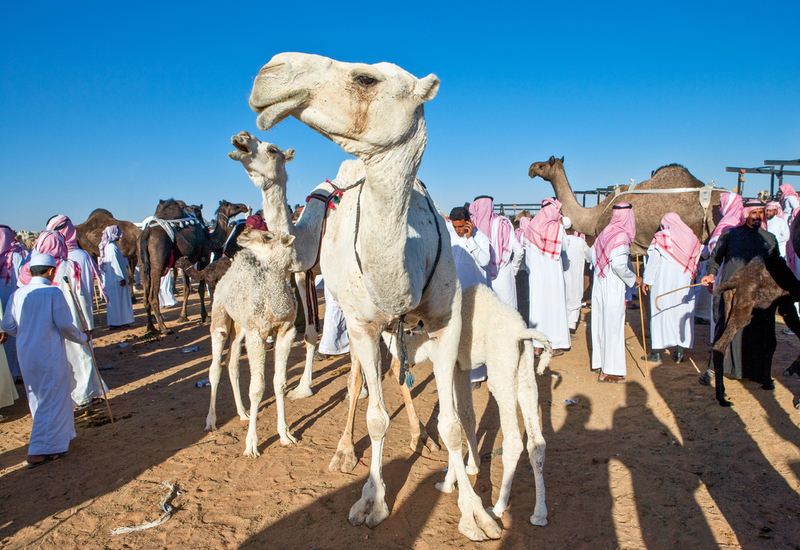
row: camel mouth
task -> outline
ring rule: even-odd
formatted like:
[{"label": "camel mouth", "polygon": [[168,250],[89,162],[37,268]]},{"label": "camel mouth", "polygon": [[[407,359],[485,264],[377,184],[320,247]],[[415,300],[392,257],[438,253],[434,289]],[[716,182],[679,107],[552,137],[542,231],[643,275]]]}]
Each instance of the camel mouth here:
[{"label": "camel mouth", "polygon": [[240,141],[235,137],[232,141],[232,146],[236,147],[237,151],[247,155],[250,155],[252,152],[250,148],[244,143]]},{"label": "camel mouth", "polygon": [[250,104],[252,110],[258,114],[257,121],[257,126],[260,130],[265,131],[269,130],[278,123],[292,114],[296,109],[304,104],[311,94],[306,90],[301,90],[296,92],[288,93],[260,104],[251,95]]}]

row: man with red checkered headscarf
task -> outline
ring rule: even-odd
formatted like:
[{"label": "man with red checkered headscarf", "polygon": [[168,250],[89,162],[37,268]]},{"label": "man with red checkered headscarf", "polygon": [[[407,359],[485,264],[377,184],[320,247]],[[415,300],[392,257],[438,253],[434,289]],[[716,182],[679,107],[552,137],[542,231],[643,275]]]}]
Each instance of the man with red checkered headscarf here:
[{"label": "man with red checkered headscarf", "polygon": [[555,355],[560,355],[571,346],[566,301],[566,293],[562,259],[562,247],[566,237],[565,231],[561,222],[561,203],[555,199],[544,199],[542,203],[542,207],[535,217],[525,224],[521,224],[526,263],[530,274],[529,283],[529,326],[543,333],[550,339]]},{"label": "man with red checkered headscarf", "polygon": [[[683,287],[689,286],[697,273],[698,263],[702,248],[700,241],[691,229],[683,222],[678,214],[670,212],[664,215],[661,221],[660,228],[656,233],[648,249],[645,270],[643,275],[644,289],[650,292],[651,304],[651,351],[647,359],[653,362],[661,362],[660,350],[675,346],[676,350],[671,356],[676,363],[683,361],[683,349],[691,349],[693,345],[694,314],[695,304],[693,289]],[[656,307],[656,298],[662,295],[660,299]]]}]

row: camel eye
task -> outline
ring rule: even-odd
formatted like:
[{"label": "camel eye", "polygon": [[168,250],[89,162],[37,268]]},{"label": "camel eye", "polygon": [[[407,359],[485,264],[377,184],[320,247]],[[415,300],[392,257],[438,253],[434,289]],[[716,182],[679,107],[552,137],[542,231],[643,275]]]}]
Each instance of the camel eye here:
[{"label": "camel eye", "polygon": [[357,81],[364,86],[369,87],[373,85],[378,82],[377,79],[364,75],[362,75],[357,77]]}]

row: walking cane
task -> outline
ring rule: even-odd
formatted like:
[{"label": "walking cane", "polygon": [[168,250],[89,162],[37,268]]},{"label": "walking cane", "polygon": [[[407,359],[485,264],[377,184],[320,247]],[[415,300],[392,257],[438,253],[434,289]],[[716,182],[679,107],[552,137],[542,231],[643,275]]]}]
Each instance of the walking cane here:
[{"label": "walking cane", "polygon": [[[642,329],[642,345],[644,351],[646,378],[649,374],[648,354],[646,344],[645,330],[643,316],[643,310],[644,308],[642,298],[642,285],[640,284],[638,288],[639,303],[640,317]],[[636,269],[636,276],[639,277],[640,267],[639,269],[640,258],[641,257],[637,256]]]},{"label": "walking cane", "polygon": [[[118,435],[111,410],[109,401],[102,378],[99,371],[94,352],[91,338],[87,343],[90,350],[94,371],[98,378],[103,393],[109,416],[115,436]],[[79,315],[80,323],[84,331],[87,331],[82,309],[70,285],[66,275],[63,279],[69,289],[71,297]]]},{"label": "walking cane", "polygon": [[658,305],[658,299],[669,294],[682,290],[698,286],[706,286],[701,283],[697,283],[695,284],[687,285],[657,296],[655,300],[655,305],[659,312],[661,309]]}]

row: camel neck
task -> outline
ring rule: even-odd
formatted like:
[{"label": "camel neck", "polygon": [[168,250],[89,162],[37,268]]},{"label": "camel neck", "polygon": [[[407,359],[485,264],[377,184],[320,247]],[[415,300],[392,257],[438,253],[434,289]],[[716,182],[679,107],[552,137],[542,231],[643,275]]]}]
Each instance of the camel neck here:
[{"label": "camel neck", "polygon": [[570,218],[575,231],[592,235],[595,233],[595,217],[591,209],[582,206],[578,202],[562,167],[562,170],[557,170],[550,181],[557,198],[562,204],[561,214]]}]

